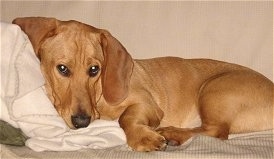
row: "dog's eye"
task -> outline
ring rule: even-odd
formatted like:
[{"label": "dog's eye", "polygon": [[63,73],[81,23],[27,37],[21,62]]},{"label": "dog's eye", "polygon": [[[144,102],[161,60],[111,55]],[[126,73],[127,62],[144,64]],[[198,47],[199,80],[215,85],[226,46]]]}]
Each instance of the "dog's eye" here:
[{"label": "dog's eye", "polygon": [[61,65],[57,65],[57,69],[61,75],[66,76],[64,77],[68,77],[70,74],[70,72],[67,66],[63,65],[59,64]]},{"label": "dog's eye", "polygon": [[96,66],[91,66],[89,70],[89,72],[88,72],[90,77],[95,77],[98,73],[100,69],[99,66],[95,65]]}]

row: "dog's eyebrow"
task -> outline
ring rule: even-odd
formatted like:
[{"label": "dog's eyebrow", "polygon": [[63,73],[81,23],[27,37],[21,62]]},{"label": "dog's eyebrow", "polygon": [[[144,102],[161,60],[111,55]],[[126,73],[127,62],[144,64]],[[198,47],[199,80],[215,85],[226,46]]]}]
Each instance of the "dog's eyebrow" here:
[{"label": "dog's eyebrow", "polygon": [[95,65],[100,65],[101,61],[100,63],[101,60],[95,57],[91,58],[89,56],[86,60],[86,64],[88,67],[92,65],[92,66]]}]

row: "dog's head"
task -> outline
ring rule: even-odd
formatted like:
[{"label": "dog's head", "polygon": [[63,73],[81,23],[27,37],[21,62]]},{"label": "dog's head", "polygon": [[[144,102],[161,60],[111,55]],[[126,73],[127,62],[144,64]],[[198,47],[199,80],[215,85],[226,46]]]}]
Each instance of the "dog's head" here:
[{"label": "dog's head", "polygon": [[88,126],[90,122],[100,116],[96,108],[96,105],[102,95],[107,103],[111,105],[116,105],[120,103],[127,97],[129,84],[133,66],[132,59],[123,46],[109,32],[75,21],[60,21],[53,18],[31,17],[25,18],[17,18],[12,23],[19,25],[23,31],[27,34],[33,46],[35,52],[41,63],[41,69],[46,81],[45,85],[50,99],[58,112],[66,122],[70,128],[79,128]]}]

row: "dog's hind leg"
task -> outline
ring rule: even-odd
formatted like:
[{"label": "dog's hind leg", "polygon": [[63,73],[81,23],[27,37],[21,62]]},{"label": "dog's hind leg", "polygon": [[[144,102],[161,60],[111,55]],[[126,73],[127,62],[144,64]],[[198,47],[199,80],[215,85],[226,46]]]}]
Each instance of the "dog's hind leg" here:
[{"label": "dog's hind leg", "polygon": [[190,138],[196,135],[205,135],[222,139],[228,139],[229,130],[227,126],[223,125],[216,126],[210,125],[203,125],[202,127],[192,128],[186,128],[168,127],[164,127],[157,129],[157,132],[164,136],[167,141],[168,141],[168,145],[172,145],[175,146],[180,145],[187,141]]},{"label": "dog's hind leg", "polygon": [[264,130],[271,129],[272,127],[271,121],[273,121],[273,83],[258,74],[247,71],[239,71],[237,72],[224,74],[210,80],[201,88],[198,96],[197,105],[202,123],[201,127],[189,129],[171,127],[167,127],[158,129],[158,132],[165,137],[165,139],[176,145],[184,143],[188,139],[197,134],[205,135],[222,139],[228,139],[228,134],[237,133],[241,133]]}]

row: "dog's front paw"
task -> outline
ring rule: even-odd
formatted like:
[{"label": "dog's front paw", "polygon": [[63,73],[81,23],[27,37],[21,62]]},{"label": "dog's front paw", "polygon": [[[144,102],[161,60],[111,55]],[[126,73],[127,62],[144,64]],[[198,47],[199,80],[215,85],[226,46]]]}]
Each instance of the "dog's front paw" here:
[{"label": "dog's front paw", "polygon": [[164,137],[162,136],[158,133],[147,127],[144,127],[140,128],[134,129],[136,130],[126,134],[127,136],[128,141],[128,145],[135,151],[143,151],[147,152],[152,151],[158,151],[165,150],[167,143]]}]

